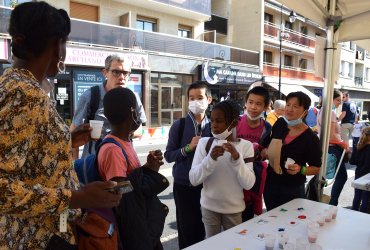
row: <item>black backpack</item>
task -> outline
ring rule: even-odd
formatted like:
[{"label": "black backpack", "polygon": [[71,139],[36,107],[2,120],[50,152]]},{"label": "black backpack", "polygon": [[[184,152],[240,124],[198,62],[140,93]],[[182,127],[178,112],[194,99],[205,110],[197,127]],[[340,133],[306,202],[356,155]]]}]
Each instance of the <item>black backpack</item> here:
[{"label": "black backpack", "polygon": [[[87,111],[87,121],[85,122],[89,123],[90,120],[94,120],[95,119],[95,115],[99,107],[100,99],[100,92],[99,85],[97,85],[90,88],[91,91],[90,96],[90,104]],[[90,140],[88,151],[91,155],[93,142],[91,141]],[[96,141],[96,145],[98,145],[100,140],[97,143]]]}]

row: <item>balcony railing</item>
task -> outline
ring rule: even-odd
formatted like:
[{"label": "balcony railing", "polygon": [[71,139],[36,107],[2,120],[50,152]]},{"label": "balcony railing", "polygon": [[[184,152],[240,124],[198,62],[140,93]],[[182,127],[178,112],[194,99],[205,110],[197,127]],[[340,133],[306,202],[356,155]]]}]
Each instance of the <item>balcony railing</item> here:
[{"label": "balcony railing", "polygon": [[[238,63],[254,65],[259,66],[259,53],[223,45],[206,42],[164,34],[144,31],[117,26],[72,19],[71,22],[71,32],[69,38],[70,42],[78,44],[105,46],[109,47],[130,49],[135,47],[139,47],[144,51],[158,53],[175,54],[190,57],[217,59]],[[11,9],[0,8],[0,33],[8,34],[7,28],[10,17]]]},{"label": "balcony railing", "polygon": [[210,16],[211,14],[211,0],[184,0],[180,1],[176,0],[154,0],[155,2],[159,2],[174,6],[181,7],[179,8],[187,9],[193,11],[202,13]]},{"label": "balcony railing", "polygon": [[[297,68],[285,66],[282,66],[281,75],[282,78],[286,78],[304,80],[310,81],[323,82],[323,79],[319,77],[315,76],[314,72],[313,71]],[[268,63],[264,63],[263,75],[266,76],[270,76],[279,77],[279,65],[272,64]]]},{"label": "balcony railing", "polygon": [[[283,37],[283,41],[284,41],[299,45],[314,49],[315,47],[315,39],[304,34],[285,28],[283,32],[289,35],[285,37]],[[279,36],[280,28],[278,25],[268,22],[265,21],[264,26],[264,32],[265,36],[269,36],[275,38],[279,41]]]}]

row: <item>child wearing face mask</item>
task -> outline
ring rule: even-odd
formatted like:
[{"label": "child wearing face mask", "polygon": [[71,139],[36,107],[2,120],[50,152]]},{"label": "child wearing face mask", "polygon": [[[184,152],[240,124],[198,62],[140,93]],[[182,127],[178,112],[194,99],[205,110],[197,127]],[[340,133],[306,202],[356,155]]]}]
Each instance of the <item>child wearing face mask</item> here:
[{"label": "child wearing face mask", "polygon": [[[267,139],[269,138],[271,131],[271,125],[263,119],[264,112],[270,104],[270,98],[268,90],[260,86],[258,86],[253,88],[247,93],[245,101],[245,113],[241,118],[236,128],[237,137],[250,141],[254,145],[255,161],[263,161],[266,157],[266,148],[268,144]],[[260,173],[261,185],[258,193],[247,190],[244,191],[244,196],[246,207],[242,214],[243,222],[254,217],[254,213],[258,215],[262,213],[263,203],[262,198],[264,183],[266,172],[267,164],[263,162],[259,162],[259,166],[261,166]]]},{"label": "child wearing face mask", "polygon": [[207,238],[237,225],[242,223],[242,212],[245,208],[245,204],[243,194],[243,189],[248,189],[252,188],[255,182],[255,177],[252,164],[254,152],[252,143],[245,140],[235,138],[231,130],[237,126],[239,119],[239,108],[237,104],[229,100],[217,104],[212,110],[211,115],[212,133],[215,138],[203,138],[199,141],[189,175],[190,182],[194,187],[203,184],[201,196],[201,204],[202,218],[205,228]]},{"label": "child wearing face mask", "polygon": [[193,160],[196,148],[201,137],[210,137],[211,133],[210,124],[206,114],[207,107],[212,100],[211,93],[207,85],[202,82],[195,82],[189,86],[187,93],[189,101],[189,113],[184,117],[174,122],[169,132],[168,141],[164,155],[167,162],[175,162],[172,173],[174,178],[173,191],[176,208],[176,217],[178,233],[179,250],[204,240],[205,235],[200,208],[201,185],[195,187],[190,184],[189,177],[189,173]]}]

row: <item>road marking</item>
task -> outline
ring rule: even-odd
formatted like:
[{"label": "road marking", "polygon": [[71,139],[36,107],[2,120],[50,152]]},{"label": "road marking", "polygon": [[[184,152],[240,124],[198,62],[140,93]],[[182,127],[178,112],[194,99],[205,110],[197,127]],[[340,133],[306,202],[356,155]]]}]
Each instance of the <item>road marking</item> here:
[{"label": "road marking", "polygon": [[169,241],[178,237],[178,233],[176,233],[166,236],[160,238],[162,239],[160,239],[162,243]]}]

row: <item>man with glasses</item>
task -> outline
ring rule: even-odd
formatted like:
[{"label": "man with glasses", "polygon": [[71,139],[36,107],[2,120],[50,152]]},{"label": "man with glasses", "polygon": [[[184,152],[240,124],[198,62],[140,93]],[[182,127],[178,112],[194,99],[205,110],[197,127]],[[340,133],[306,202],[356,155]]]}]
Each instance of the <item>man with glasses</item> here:
[{"label": "man with glasses", "polygon": [[[110,124],[104,115],[103,100],[105,93],[114,88],[119,87],[126,87],[126,86],[131,70],[130,66],[124,60],[122,57],[116,54],[111,54],[105,60],[105,66],[102,72],[106,80],[100,85],[86,90],[80,97],[78,104],[70,129],[71,131],[81,124],[91,119],[104,121],[101,137],[102,139],[110,132]],[[140,120],[141,124],[145,123],[147,119],[139,96],[135,93],[137,102],[136,111]],[[84,146],[82,157],[95,153],[95,146],[96,142],[91,142]],[[137,137],[141,135],[142,131],[142,125],[133,133],[133,137]],[[78,148],[73,148],[73,158],[78,159],[79,150]]]}]

